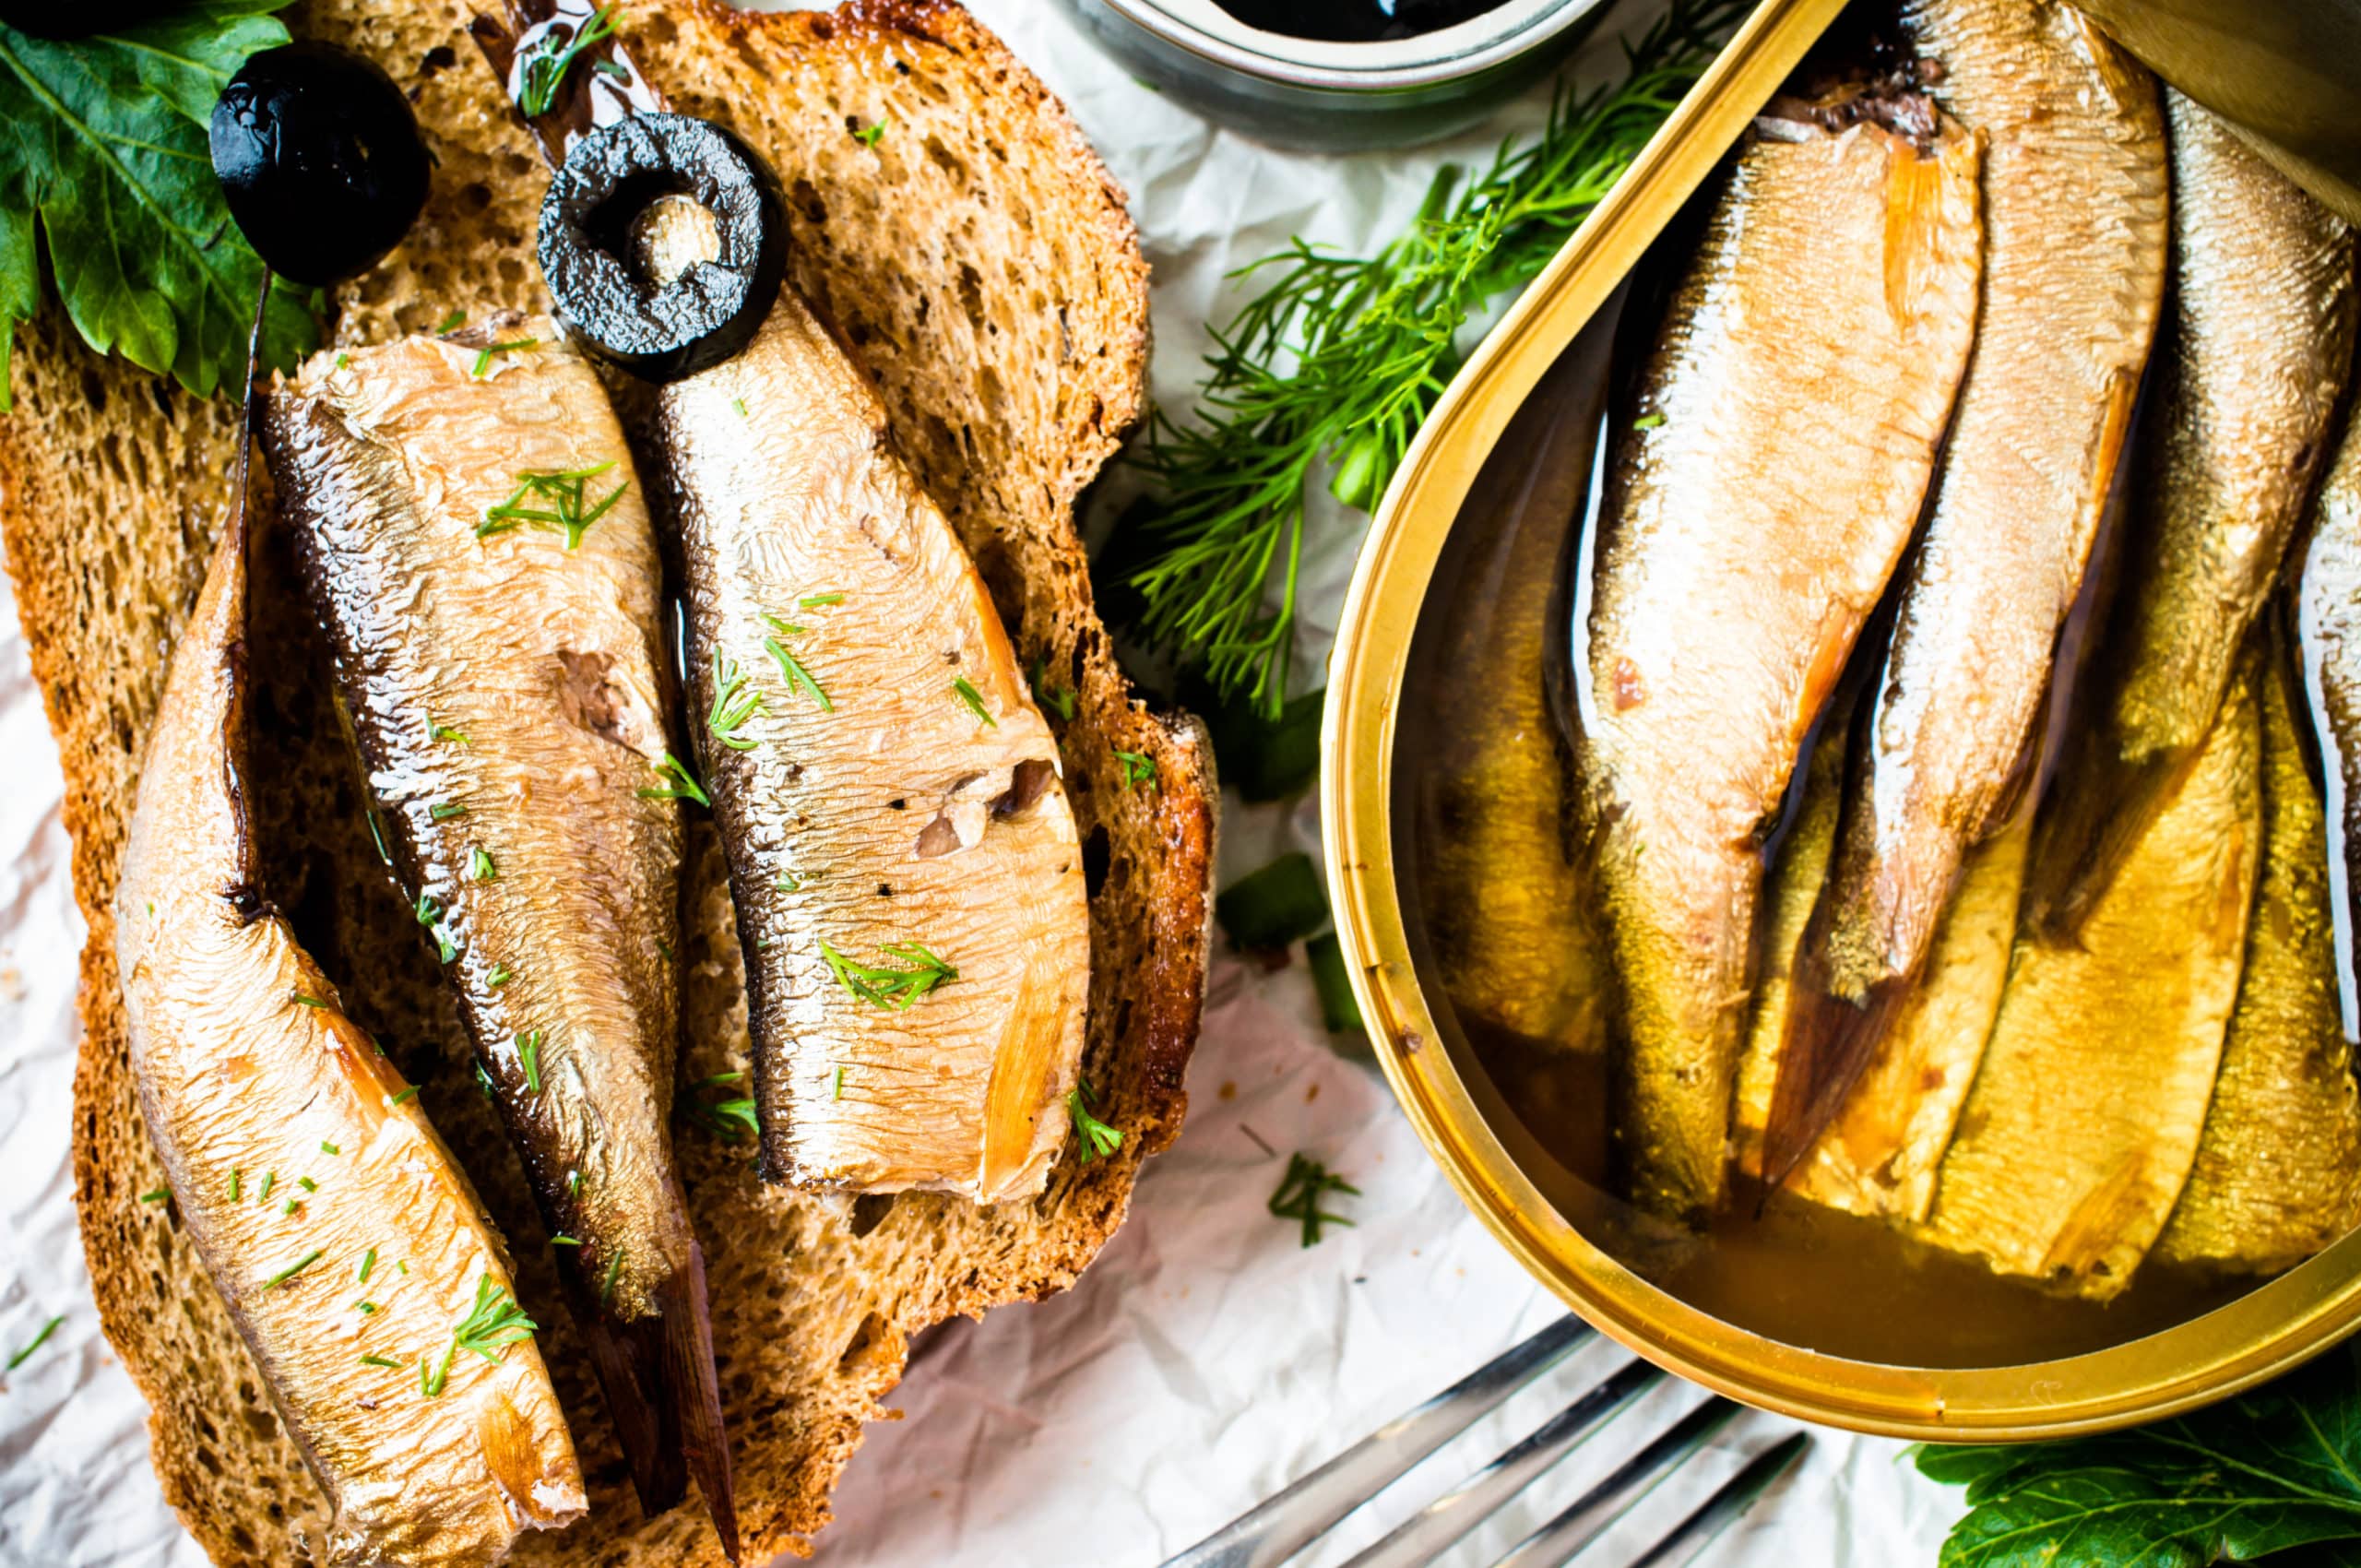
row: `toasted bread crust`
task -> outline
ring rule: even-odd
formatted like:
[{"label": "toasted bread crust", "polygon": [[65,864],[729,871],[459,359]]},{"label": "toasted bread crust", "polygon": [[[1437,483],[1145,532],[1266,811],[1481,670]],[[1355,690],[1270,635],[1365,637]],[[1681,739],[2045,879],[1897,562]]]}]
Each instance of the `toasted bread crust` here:
[{"label": "toasted bread crust", "polygon": [[[986,1211],[943,1197],[814,1198],[761,1186],[744,1155],[682,1121],[682,1167],[709,1258],[718,1354],[737,1455],[748,1561],[796,1550],[828,1519],[827,1493],[903,1369],[908,1336],[936,1321],[1063,1289],[1121,1220],[1140,1160],[1175,1135],[1204,984],[1216,802],[1210,748],[1194,719],[1158,717],[1133,699],[1095,614],[1071,506],[1144,410],[1147,276],[1121,196],[1061,104],[982,27],[947,0],[858,0],[836,13],[760,16],[690,0],[625,12],[627,45],[682,110],[722,117],[772,158],[792,196],[797,283],[831,316],[894,414],[896,443],[974,552],[1024,661],[1077,699],[1059,738],[1091,875],[1093,982],[1086,1067],[1125,1146],[1087,1167],[1071,1148],[1039,1201]],[[141,747],[170,653],[222,521],[234,411],[86,350],[53,305],[21,331],[12,370],[18,412],[0,422],[0,523],[33,662],[63,758],[76,889],[87,922],[74,1144],[77,1202],[103,1326],[150,1404],[153,1460],[166,1496],[217,1563],[316,1560],[323,1505],[169,1206],[137,1203],[161,1169],[136,1115],[109,914]],[[407,1070],[510,1241],[591,1482],[593,1516],[572,1530],[526,1542],[513,1560],[650,1565],[721,1561],[694,1508],[642,1521],[556,1289],[520,1170],[466,1075],[464,1040],[414,924],[378,869],[292,581],[267,544],[255,584],[256,765],[275,897]],[[432,328],[451,309],[534,308],[541,300],[529,244],[544,173],[448,0],[391,9],[362,0],[310,0],[289,15],[295,30],[362,48],[410,89],[440,165],[429,208],[403,250],[339,294],[337,338],[353,343]],[[744,1064],[743,992],[718,844],[705,824],[691,840],[683,932],[683,1085]],[[1155,759],[1156,787],[1126,788],[1118,749]],[[846,116],[892,124],[873,148],[849,136]]]}]

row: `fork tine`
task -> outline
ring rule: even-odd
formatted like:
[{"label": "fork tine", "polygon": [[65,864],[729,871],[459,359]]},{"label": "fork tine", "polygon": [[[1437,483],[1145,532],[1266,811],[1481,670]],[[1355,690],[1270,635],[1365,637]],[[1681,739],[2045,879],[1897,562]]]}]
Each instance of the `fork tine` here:
[{"label": "fork tine", "polygon": [[1595,1336],[1588,1326],[1571,1315],[1562,1317],[1426,1402],[1386,1425],[1167,1563],[1163,1568],[1275,1568],[1454,1436]]},{"label": "fork tine", "polygon": [[1767,1489],[1797,1462],[1811,1445],[1809,1433],[1799,1431],[1762,1453],[1633,1563],[1630,1568],[1683,1568],[1720,1534],[1744,1515]]},{"label": "fork tine", "polygon": [[1700,1401],[1684,1418],[1511,1550],[1494,1568],[1560,1568],[1603,1534],[1650,1492],[1667,1475],[1691,1457],[1741,1410],[1736,1403],[1717,1396]]},{"label": "fork tine", "polygon": [[1351,1561],[1347,1568],[1422,1568],[1661,1380],[1664,1374],[1648,1362],[1634,1360],[1566,1408],[1458,1488],[1430,1504]]}]

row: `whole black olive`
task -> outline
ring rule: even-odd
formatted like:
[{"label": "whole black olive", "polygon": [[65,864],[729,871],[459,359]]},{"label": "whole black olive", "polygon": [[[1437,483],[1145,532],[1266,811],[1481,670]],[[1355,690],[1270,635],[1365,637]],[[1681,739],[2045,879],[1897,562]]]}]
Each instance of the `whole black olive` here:
[{"label": "whole black olive", "polygon": [[176,0],[0,0],[0,23],[34,37],[53,40],[70,40],[119,31],[141,24],[176,8]]},{"label": "whole black olive", "polygon": [[[759,157],[730,132],[710,122],[670,113],[639,113],[610,124],[577,140],[548,191],[539,221],[538,254],[558,315],[589,348],[646,380],[670,382],[726,360],[744,346],[765,318],[785,276],[787,236],[783,202],[775,175]],[[715,255],[665,279],[634,255],[639,221],[663,197],[684,196],[712,216]]]},{"label": "whole black olive", "polygon": [[300,283],[320,287],[352,276],[375,264],[403,238],[424,204],[430,182],[429,158],[409,103],[385,70],[360,54],[323,43],[301,42],[251,56],[222,90],[210,120],[211,157],[232,215],[249,242],[273,271]]}]

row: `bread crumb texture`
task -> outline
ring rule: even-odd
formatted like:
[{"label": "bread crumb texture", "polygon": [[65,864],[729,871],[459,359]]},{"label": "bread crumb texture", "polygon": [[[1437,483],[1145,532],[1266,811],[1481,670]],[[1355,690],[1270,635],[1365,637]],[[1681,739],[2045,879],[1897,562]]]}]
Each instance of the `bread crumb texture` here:
[{"label": "bread crumb texture", "polygon": [[[939,1196],[809,1196],[759,1183],[747,1144],[722,1144],[692,1115],[699,1080],[747,1066],[742,968],[719,845],[701,823],[688,849],[681,1158],[709,1265],[717,1352],[734,1444],[747,1562],[808,1549],[835,1481],[902,1372],[909,1336],[933,1323],[1067,1288],[1121,1221],[1140,1161],[1177,1133],[1204,986],[1216,790],[1202,727],[1134,702],[1093,609],[1073,503],[1143,412],[1147,276],[1121,196],[1059,101],[962,8],[940,0],[859,0],[833,13],[739,14],[712,0],[644,1],[623,13],[627,46],[682,111],[728,122],[771,159],[789,194],[796,279],[883,391],[898,446],[972,551],[1026,666],[1077,697],[1073,719],[1056,719],[1091,889],[1093,968],[1086,1069],[1124,1146],[1086,1166],[1072,1144],[1039,1199],[986,1208]],[[0,525],[36,671],[63,757],[77,898],[88,923],[73,1156],[81,1227],[105,1331],[151,1405],[152,1457],[168,1500],[219,1564],[319,1562],[326,1509],[171,1206],[136,1201],[162,1179],[133,1096],[109,913],[144,735],[227,506],[234,410],[85,350],[53,302],[23,332],[11,371],[18,412],[0,422]],[[508,1239],[580,1450],[594,1511],[568,1531],[524,1538],[513,1561],[618,1567],[722,1561],[694,1497],[659,1519],[642,1519],[558,1289],[520,1168],[472,1080],[466,1042],[419,926],[379,865],[284,540],[266,527],[257,553],[253,624],[255,807],[270,862],[269,891],[364,1024],[408,1072]],[[350,345],[435,329],[449,313],[547,308],[530,244],[546,172],[469,36],[461,5],[305,0],[287,14],[295,31],[365,51],[409,91],[438,163],[431,203],[401,251],[338,294],[335,337]],[[1117,750],[1155,758],[1156,787],[1125,789]]]}]

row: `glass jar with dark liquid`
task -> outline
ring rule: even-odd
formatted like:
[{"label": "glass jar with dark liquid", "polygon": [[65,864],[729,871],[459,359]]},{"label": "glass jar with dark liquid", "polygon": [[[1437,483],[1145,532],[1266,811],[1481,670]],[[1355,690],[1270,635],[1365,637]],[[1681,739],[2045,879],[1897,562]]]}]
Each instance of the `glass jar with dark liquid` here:
[{"label": "glass jar with dark liquid", "polygon": [[1222,9],[1250,27],[1294,37],[1338,42],[1375,42],[1405,39],[1453,26],[1499,7],[1503,0],[1216,0]]}]

